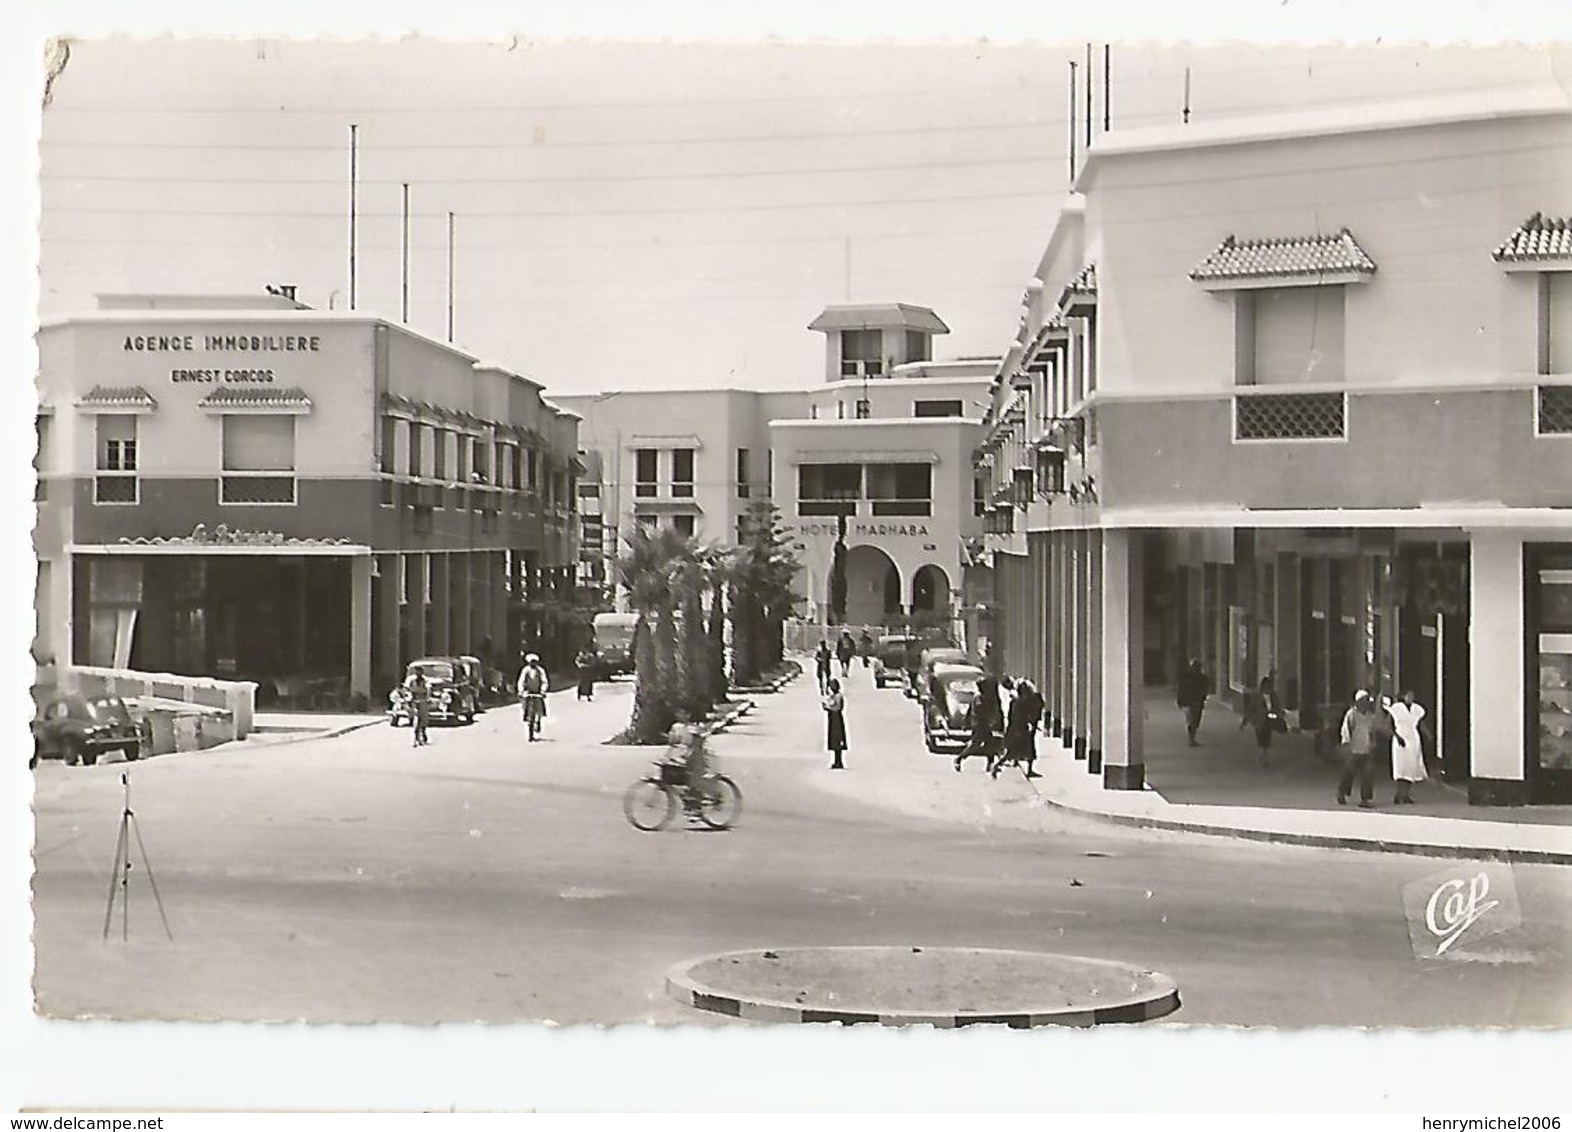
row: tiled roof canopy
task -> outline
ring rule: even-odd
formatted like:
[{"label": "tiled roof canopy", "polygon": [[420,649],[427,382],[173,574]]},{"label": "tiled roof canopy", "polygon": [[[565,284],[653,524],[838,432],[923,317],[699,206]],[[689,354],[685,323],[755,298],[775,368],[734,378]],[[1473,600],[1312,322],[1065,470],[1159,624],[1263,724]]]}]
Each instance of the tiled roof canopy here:
[{"label": "tiled roof canopy", "polygon": [[93,412],[148,412],[156,410],[157,402],[149,392],[141,386],[115,387],[95,386],[76,403],[79,408]]},{"label": "tiled roof canopy", "polygon": [[1220,287],[1283,284],[1346,283],[1360,281],[1375,273],[1376,265],[1358,244],[1348,229],[1333,235],[1240,241],[1230,235],[1190,273],[1190,278],[1200,284]]},{"label": "tiled roof canopy", "polygon": [[220,386],[207,395],[200,403],[200,408],[210,412],[250,411],[294,413],[309,413],[312,408],[312,402],[302,389],[297,388],[243,387]]},{"label": "tiled roof canopy", "polygon": [[1572,217],[1548,218],[1537,212],[1513,232],[1493,253],[1493,258],[1504,265],[1539,265],[1547,262],[1572,260]]}]

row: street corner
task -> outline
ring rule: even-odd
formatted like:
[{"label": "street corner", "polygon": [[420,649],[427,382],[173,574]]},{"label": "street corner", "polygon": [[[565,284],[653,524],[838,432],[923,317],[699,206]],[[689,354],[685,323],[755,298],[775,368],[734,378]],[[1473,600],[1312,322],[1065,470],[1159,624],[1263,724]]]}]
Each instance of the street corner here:
[{"label": "street corner", "polygon": [[1169,1015],[1181,1007],[1177,984],[1165,974],[1124,963],[1062,954],[977,948],[898,945],[884,946],[780,948],[730,952],[677,964],[666,974],[668,995],[695,1009],[749,1021],[933,1026],[942,1030],[983,1023],[1022,1028],[1052,1025],[1077,1027],[1146,1021]]}]

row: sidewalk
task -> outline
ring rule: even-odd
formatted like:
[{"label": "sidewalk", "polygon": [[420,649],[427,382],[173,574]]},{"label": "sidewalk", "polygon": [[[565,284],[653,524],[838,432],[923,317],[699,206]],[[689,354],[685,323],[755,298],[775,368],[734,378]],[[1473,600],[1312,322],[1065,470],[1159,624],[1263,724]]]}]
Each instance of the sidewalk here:
[{"label": "sidewalk", "polygon": [[[1229,710],[1213,707],[1202,727],[1202,748],[1186,747],[1182,720],[1169,695],[1154,693],[1147,710],[1147,789],[1140,791],[1109,791],[1056,740],[1040,735],[1037,781],[1010,770],[990,781],[976,759],[958,776],[948,760],[923,752],[917,708],[908,701],[895,724],[878,693],[858,685],[848,697],[848,726],[853,736],[849,775],[814,775],[813,781],[827,791],[910,814],[971,825],[1046,831],[1051,826],[1047,806],[1127,826],[1280,843],[1461,858],[1572,865],[1572,807],[1470,807],[1462,791],[1444,783],[1426,782],[1415,793],[1418,805],[1393,809],[1390,782],[1378,780],[1377,810],[1339,807],[1334,800],[1338,766],[1314,759],[1309,736],[1291,736],[1288,744],[1275,741],[1271,768],[1257,766],[1253,737]],[[780,699],[814,696],[812,681],[802,681]],[[860,740],[877,728],[886,736],[876,745]]]}]

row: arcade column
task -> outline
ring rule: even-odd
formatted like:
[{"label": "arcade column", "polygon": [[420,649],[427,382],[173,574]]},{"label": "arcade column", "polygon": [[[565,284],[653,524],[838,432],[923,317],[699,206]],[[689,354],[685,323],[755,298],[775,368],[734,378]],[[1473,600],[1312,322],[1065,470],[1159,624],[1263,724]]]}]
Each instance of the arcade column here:
[{"label": "arcade column", "polygon": [[1142,539],[1139,531],[1107,530],[1102,533],[1101,599],[1102,603],[1101,658],[1103,688],[1101,696],[1103,783],[1106,789],[1135,790],[1144,789],[1144,629]]},{"label": "arcade column", "polygon": [[1505,531],[1475,530],[1471,536],[1469,631],[1470,657],[1470,764],[1469,803],[1477,805],[1523,805],[1529,800],[1526,776],[1527,755],[1523,706],[1526,695],[1524,553],[1522,537]]},{"label": "arcade column", "polygon": [[451,609],[452,555],[448,553],[436,553],[428,555],[428,568],[432,572],[430,589],[432,598],[431,625],[429,646],[433,655],[448,655],[453,651],[450,631]]},{"label": "arcade column", "polygon": [[374,646],[372,654],[377,684],[389,688],[400,681],[403,658],[399,654],[399,600],[404,568],[402,556],[397,554],[376,555],[377,575],[373,589],[375,607],[374,612]]},{"label": "arcade column", "polygon": [[1103,534],[1096,530],[1089,530],[1085,536],[1087,544],[1088,580],[1086,591],[1088,637],[1085,666],[1088,673],[1086,710],[1087,728],[1087,770],[1092,775],[1102,774],[1103,696],[1102,651],[1104,601],[1102,592],[1103,562]]},{"label": "arcade column", "polygon": [[405,614],[408,619],[408,630],[407,634],[409,655],[406,659],[411,660],[428,655],[427,636],[427,598],[429,587],[429,555],[422,553],[415,553],[404,556],[406,571],[406,595]]},{"label": "arcade column", "polygon": [[371,687],[372,629],[372,557],[368,553],[350,559],[350,694],[370,697]]}]

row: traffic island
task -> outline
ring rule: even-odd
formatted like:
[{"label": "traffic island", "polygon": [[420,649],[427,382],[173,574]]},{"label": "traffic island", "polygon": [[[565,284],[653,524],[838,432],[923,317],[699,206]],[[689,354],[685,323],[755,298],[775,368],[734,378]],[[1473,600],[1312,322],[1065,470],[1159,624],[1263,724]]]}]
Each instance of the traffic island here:
[{"label": "traffic island", "polygon": [[1181,1006],[1176,983],[1160,973],[1113,961],[1047,953],[972,948],[885,946],[801,948],[730,952],[685,962],[668,971],[667,994],[689,1007],[752,1021],[806,1023],[875,1023],[891,1026],[926,1025],[944,1029],[988,1022],[1018,1028],[1052,1025],[1080,1027],[1145,1021],[1170,1014]]}]

